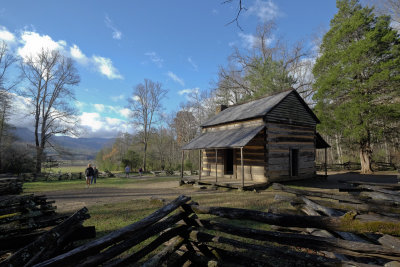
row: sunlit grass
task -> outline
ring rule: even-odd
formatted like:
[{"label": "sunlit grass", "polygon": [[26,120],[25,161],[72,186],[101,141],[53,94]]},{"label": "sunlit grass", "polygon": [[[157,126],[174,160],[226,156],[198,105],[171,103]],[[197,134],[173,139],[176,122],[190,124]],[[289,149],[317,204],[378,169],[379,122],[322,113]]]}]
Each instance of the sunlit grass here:
[{"label": "sunlit grass", "polygon": [[[51,181],[29,182],[25,182],[23,186],[23,193],[43,193],[47,191],[69,190],[82,189],[86,183],[84,178],[80,180],[58,181]],[[96,187],[99,188],[103,187],[106,188],[131,188],[135,187],[138,183],[142,184],[159,183],[173,181],[177,181],[180,179],[177,177],[158,177],[140,178],[142,179],[134,178],[126,178],[116,177],[114,178],[98,178],[97,180]]]}]

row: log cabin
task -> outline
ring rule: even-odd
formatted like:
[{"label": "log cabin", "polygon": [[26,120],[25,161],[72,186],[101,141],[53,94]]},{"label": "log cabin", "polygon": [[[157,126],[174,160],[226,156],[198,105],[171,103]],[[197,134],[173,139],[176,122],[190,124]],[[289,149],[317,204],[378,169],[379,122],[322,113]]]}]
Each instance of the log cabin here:
[{"label": "log cabin", "polygon": [[182,148],[182,159],[185,150],[200,149],[200,167],[199,178],[204,177],[215,176],[216,181],[220,178],[241,180],[244,187],[245,181],[252,181],[256,183],[269,183],[277,181],[297,180],[314,177],[316,173],[315,158],[317,148],[325,148],[330,147],[316,131],[316,126],[320,121],[298,93],[293,89],[239,105],[229,106],[218,106],[216,115],[201,125],[201,135],[193,139]]}]

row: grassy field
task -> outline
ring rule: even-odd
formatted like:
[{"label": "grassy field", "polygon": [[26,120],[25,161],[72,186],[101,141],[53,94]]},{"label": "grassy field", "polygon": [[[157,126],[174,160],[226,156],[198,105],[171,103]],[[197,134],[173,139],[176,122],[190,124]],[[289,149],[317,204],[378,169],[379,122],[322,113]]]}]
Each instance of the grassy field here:
[{"label": "grassy field", "polygon": [[[47,191],[68,190],[81,189],[84,184],[85,186],[85,180],[84,179],[80,180],[60,181],[52,181],[30,182],[24,183],[23,190],[24,193],[44,193]],[[142,179],[128,178],[130,179],[117,177],[115,178],[98,178],[97,182],[96,187],[100,188],[104,187],[125,188],[129,188],[138,184],[153,184],[163,182],[174,181],[178,182],[179,178],[177,177],[153,177]]]},{"label": "grassy field", "polygon": [[[145,218],[155,211],[163,206],[162,201],[151,199],[148,197],[143,199],[133,199],[125,201],[89,206],[89,213],[91,218],[84,222],[84,226],[96,226],[96,238],[100,237]],[[226,189],[214,190],[210,190],[202,194],[196,194],[200,190],[186,185],[179,188],[191,195],[193,201],[197,202],[203,206],[213,206],[252,209],[266,212],[270,210],[279,210],[279,213],[297,212],[288,202],[274,202],[275,191],[271,190],[266,190],[259,192],[231,190]],[[103,178],[95,187],[133,188],[140,189],[140,185],[147,189],[150,184],[158,188],[162,188],[164,182],[178,182],[179,177],[151,177],[143,179],[127,178]],[[24,184],[24,193],[46,193],[46,191],[82,189],[83,180],[78,181],[33,182]],[[354,222],[351,218],[344,224],[348,226],[342,230],[355,230],[362,232],[366,230],[370,231],[400,235],[400,226],[392,223],[380,224],[361,224]],[[228,222],[243,227],[250,227],[256,229],[271,230],[271,226],[264,224],[251,221],[233,220],[213,217],[217,221]],[[137,249],[144,246],[153,239],[150,239],[134,248]],[[207,219],[214,216],[206,215],[199,215],[199,219]],[[167,202],[171,201],[175,196],[166,197]],[[218,233],[218,235],[225,236],[230,235]],[[170,190],[166,187],[165,191]],[[285,195],[285,193],[279,193]]]}]

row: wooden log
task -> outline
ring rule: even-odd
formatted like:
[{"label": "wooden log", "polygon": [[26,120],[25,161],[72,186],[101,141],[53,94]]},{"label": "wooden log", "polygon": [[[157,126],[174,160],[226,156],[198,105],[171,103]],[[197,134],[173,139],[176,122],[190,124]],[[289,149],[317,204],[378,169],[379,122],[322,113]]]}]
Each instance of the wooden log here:
[{"label": "wooden log", "polygon": [[[84,220],[90,217],[87,213],[87,208],[82,208],[62,223],[58,225],[49,231],[33,242],[18,251],[5,261],[3,263],[7,266],[22,266],[28,263],[33,264],[41,259],[43,252],[46,251],[46,255],[49,255],[54,249],[57,245],[58,239],[73,226],[80,223]],[[36,256],[35,261],[31,261],[31,259]]]},{"label": "wooden log", "polygon": [[319,192],[305,190],[297,189],[282,185],[282,184],[275,183],[271,186],[276,190],[279,190],[290,193],[303,196],[311,196],[325,198],[333,199],[348,202],[358,204],[360,204],[364,203],[362,201],[351,196],[344,196],[335,194],[331,194]]},{"label": "wooden log", "polygon": [[373,212],[385,216],[389,217],[398,218],[400,219],[400,210],[399,208],[384,206],[378,206],[371,203],[367,204],[363,204],[345,203],[342,202],[340,203],[324,200],[320,199],[322,200],[314,200],[314,202],[321,203],[321,205],[329,206],[335,209],[348,210],[352,210],[357,211],[357,213]]},{"label": "wooden log", "polygon": [[[395,203],[391,205],[396,205],[400,204],[400,196],[398,196],[391,194],[383,193],[375,191],[376,192],[361,192],[360,195],[362,197],[368,197],[375,201],[380,200],[385,201],[389,201],[393,203]],[[368,186],[366,186],[370,188],[372,187]]]},{"label": "wooden log", "polygon": [[229,224],[206,220],[201,220],[202,225],[207,229],[227,233],[233,235],[264,241],[275,242],[285,245],[289,245],[308,248],[318,250],[329,251],[354,256],[381,257],[381,258],[398,260],[400,257],[400,249],[393,247],[387,247],[371,244],[345,240],[337,238],[328,238],[309,235],[290,233],[274,232],[236,226]]},{"label": "wooden log", "polygon": [[46,210],[44,211],[38,210],[34,211],[32,211],[27,213],[21,214],[17,214],[13,216],[7,217],[0,219],[0,224],[4,224],[15,221],[22,221],[35,218],[35,217],[39,217],[53,214],[55,213],[54,210]]},{"label": "wooden log", "polygon": [[328,216],[340,216],[344,215],[344,213],[340,211],[326,207],[325,207],[314,202],[305,197],[300,197],[300,198],[306,205],[310,206],[314,210],[322,212]]},{"label": "wooden log", "polygon": [[150,215],[145,218],[141,220],[93,241],[83,245],[70,251],[48,260],[37,264],[37,267],[42,266],[70,266],[80,261],[81,259],[98,252],[98,251],[124,239],[125,237],[136,233],[155,223],[170,213],[175,210],[180,206],[190,200],[190,197],[185,196],[181,195],[170,203],[164,206]]},{"label": "wooden log", "polygon": [[264,254],[269,257],[289,258],[296,261],[300,260],[305,261],[309,263],[319,263],[319,264],[331,262],[332,263],[339,263],[339,261],[319,256],[294,251],[287,247],[280,247],[265,245],[267,244],[261,245],[251,244],[240,241],[237,240],[219,236],[215,236],[210,234],[198,231],[192,231],[190,234],[190,240],[207,244],[213,246],[213,244],[224,244],[232,246],[236,248],[241,248],[246,249],[250,251],[255,251],[260,252]]},{"label": "wooden log", "polygon": [[144,267],[158,267],[164,260],[168,258],[169,254],[170,255],[182,246],[182,245],[185,241],[185,238],[179,237],[174,237],[172,241],[170,245],[169,245],[160,252],[158,253],[142,265]]},{"label": "wooden log", "polygon": [[[268,258],[259,253],[252,251],[234,248],[226,249],[226,245],[220,245],[215,243],[213,244],[209,244],[209,247],[212,248],[215,254],[218,255],[218,259],[214,259],[213,261],[209,261],[208,265],[202,265],[205,266],[258,266],[256,267],[263,266],[273,266],[272,261],[278,259],[272,259],[272,257]],[[281,260],[280,262],[283,267],[283,261]]]},{"label": "wooden log", "polygon": [[3,224],[0,228],[0,241],[4,238],[9,238],[7,237],[23,234],[27,234],[32,232],[33,230],[57,225],[59,224],[67,218],[69,218],[66,216],[50,216],[52,217],[41,218],[37,218],[37,220],[31,220],[26,223],[24,223],[20,224],[18,228],[14,226],[12,229],[6,229],[8,228],[4,225]]},{"label": "wooden log", "polygon": [[400,190],[400,184],[386,183],[378,183],[359,181],[352,181],[342,180],[338,180],[339,183],[344,183],[354,185],[367,185],[376,186],[392,190]]},{"label": "wooden log", "polygon": [[[311,210],[315,211],[313,210],[319,211],[328,216],[341,216],[345,214],[343,212],[328,208],[318,204],[304,197],[302,197],[302,199],[309,209],[307,214],[310,215],[310,209]],[[366,243],[366,241],[360,237],[352,233],[345,232],[341,231],[334,231],[335,234],[346,240]],[[318,214],[317,212],[313,212],[315,213],[311,213],[313,215]]]},{"label": "wooden log", "polygon": [[191,207],[193,211],[197,214],[208,214],[215,215],[220,217],[234,219],[251,220],[265,223],[275,225],[293,227],[310,227],[331,230],[338,230],[342,226],[341,219],[336,217],[331,217],[307,216],[295,215],[279,214],[267,213],[259,211],[233,208],[211,207],[206,207],[202,206],[192,205]]},{"label": "wooden log", "polygon": [[400,239],[389,235],[384,235],[378,239],[378,242],[384,246],[390,248],[390,249],[394,249],[400,251]]},{"label": "wooden log", "polygon": [[[187,235],[188,226],[184,225],[179,225],[181,226],[174,227],[163,233],[150,243],[138,251],[126,257],[118,259],[109,263],[103,264],[103,266],[111,267],[112,266],[119,266],[139,261],[141,259],[153,251],[158,247],[169,240],[179,235]],[[83,266],[87,266],[88,265],[80,264]]]},{"label": "wooden log", "polygon": [[[109,260],[127,250],[143,241],[152,236],[163,231],[184,218],[188,216],[183,211],[160,222],[158,222],[150,226],[138,233],[130,237],[100,253],[87,257],[84,261],[80,262],[77,266],[97,266],[105,261]],[[179,228],[184,233],[183,228]],[[142,255],[145,256],[146,254]],[[174,234],[177,235],[177,233]]]}]

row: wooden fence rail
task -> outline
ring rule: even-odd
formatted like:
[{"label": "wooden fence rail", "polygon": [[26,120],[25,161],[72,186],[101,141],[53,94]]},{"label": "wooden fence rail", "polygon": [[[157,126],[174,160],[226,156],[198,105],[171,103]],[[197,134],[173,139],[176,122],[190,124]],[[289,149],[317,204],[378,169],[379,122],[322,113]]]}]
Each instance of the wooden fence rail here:
[{"label": "wooden fence rail", "polygon": [[[211,265],[220,266],[324,266],[328,265],[381,266],[392,261],[400,262],[400,231],[393,230],[393,235],[378,233],[370,229],[364,229],[361,234],[359,229],[351,229],[347,232],[342,232],[348,222],[349,211],[324,206],[318,199],[327,197],[334,202],[341,198],[328,194],[312,195],[313,199],[309,199],[307,192],[293,190],[281,185],[274,185],[277,192],[285,192],[296,196],[286,198],[293,201],[296,208],[312,215],[299,215],[220,207],[206,207],[190,201],[190,197],[180,196],[145,218],[130,225],[68,251],[45,259],[51,250],[38,246],[38,257],[21,263],[26,266],[124,266],[128,265],[157,266],[207,266]],[[352,195],[351,205],[363,204],[363,199]],[[20,259],[19,255],[15,255],[0,265],[8,266],[12,259]],[[271,225],[277,225],[280,231],[270,231]],[[353,220],[360,226],[364,223],[355,216]],[[395,196],[397,191],[379,193]],[[239,221],[247,222],[238,226]],[[320,236],[314,236],[317,231]]]}]

